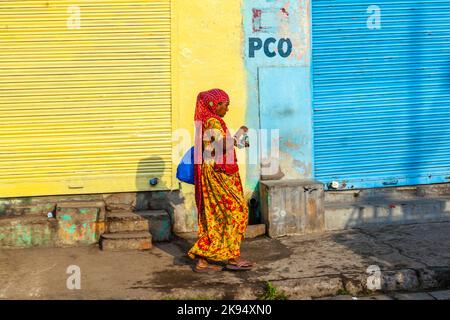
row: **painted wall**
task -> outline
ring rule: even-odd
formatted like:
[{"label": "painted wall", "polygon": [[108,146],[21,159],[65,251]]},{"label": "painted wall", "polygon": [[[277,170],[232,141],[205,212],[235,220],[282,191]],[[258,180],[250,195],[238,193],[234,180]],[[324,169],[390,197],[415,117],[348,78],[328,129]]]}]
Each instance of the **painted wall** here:
[{"label": "painted wall", "polygon": [[[176,11],[178,23],[178,73],[178,90],[179,96],[175,97],[179,107],[173,109],[178,110],[178,128],[186,130],[190,133],[191,141],[185,141],[178,154],[179,159],[193,144],[194,130],[194,115],[197,93],[214,88],[221,88],[229,93],[231,101],[230,110],[225,120],[232,133],[246,123],[247,110],[246,73],[242,51],[244,41],[242,25],[242,9],[240,0],[211,0],[205,1],[197,0],[177,1]],[[175,208],[175,230],[179,232],[193,231],[196,227],[197,215],[194,198],[194,190],[192,186],[182,183],[181,190],[184,203],[172,204]],[[241,152],[238,155],[240,163],[246,163],[246,154]],[[244,181],[246,176],[246,166],[241,164],[241,174]]]},{"label": "painted wall", "polygon": [[[191,139],[184,140],[173,162],[175,168],[183,154],[193,145],[194,127],[193,118],[197,94],[202,91],[218,87],[227,91],[231,98],[230,111],[225,120],[232,131],[244,124],[253,129],[280,129],[280,170],[286,178],[306,178],[311,176],[311,104],[310,93],[310,21],[309,0],[210,0],[206,1],[196,0],[187,1],[173,0],[173,15],[176,28],[173,32],[174,84],[176,93],[173,97],[174,109],[174,129],[185,130]],[[189,232],[197,229],[197,212],[195,206],[193,186],[181,183],[180,191],[155,193],[151,201],[165,204],[172,212],[176,232]],[[261,140],[257,136],[251,140],[252,150],[239,150],[238,155],[247,200],[259,195],[258,186],[261,175],[261,162],[249,163],[250,158],[260,151]]]},{"label": "painted wall", "polygon": [[[262,163],[265,168],[269,165],[277,169],[273,174],[268,174],[268,178],[283,179],[306,179],[312,177],[312,116],[311,93],[311,71],[310,0],[256,0],[246,1],[243,12],[246,43],[245,48],[245,58],[248,77],[248,101],[247,118],[252,121],[251,125],[270,130],[279,130],[280,141],[279,146],[279,164],[268,156],[268,163]],[[254,168],[255,172],[249,172],[250,179],[255,185],[256,172],[259,168]]]},{"label": "painted wall", "polygon": [[[232,98],[230,111],[225,120],[230,128],[238,128],[244,124],[253,129],[279,130],[280,138],[280,157],[279,170],[284,179],[312,178],[312,140],[311,73],[310,0],[288,0],[220,1],[216,0],[204,1],[195,0],[189,2],[179,1],[177,9],[178,31],[178,71],[179,95],[174,100],[179,102],[178,127],[189,131],[193,138],[193,120],[196,98],[199,91],[219,87],[227,91]],[[261,152],[261,146],[264,142],[261,138],[261,131],[251,138],[251,150],[237,151],[247,199],[259,196],[258,186],[261,176],[261,165],[266,165],[253,157]],[[196,213],[193,187],[182,183],[181,188],[183,204],[173,203],[175,224],[175,231],[179,232],[196,230]],[[192,140],[180,148],[179,159],[192,145]],[[259,209],[251,210],[251,217],[256,223],[259,217]]]}]

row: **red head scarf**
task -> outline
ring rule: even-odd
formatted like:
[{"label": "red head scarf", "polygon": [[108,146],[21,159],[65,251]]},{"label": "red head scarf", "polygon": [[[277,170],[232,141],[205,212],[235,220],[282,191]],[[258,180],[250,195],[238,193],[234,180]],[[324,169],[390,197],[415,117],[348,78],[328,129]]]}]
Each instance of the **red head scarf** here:
[{"label": "red head scarf", "polygon": [[222,126],[226,127],[225,123],[222,118],[217,115],[217,110],[219,102],[230,102],[230,98],[226,92],[220,89],[213,89],[208,91],[199,93],[197,98],[197,102],[195,114],[195,121],[200,121],[203,123],[210,118],[216,118],[221,122]]},{"label": "red head scarf", "polygon": [[[201,162],[203,151],[203,136],[204,126],[207,120],[211,118],[217,119],[221,124],[223,130],[230,138],[230,134],[224,121],[217,113],[218,104],[221,102],[223,103],[230,102],[230,98],[226,92],[220,89],[214,89],[204,92],[202,92],[198,95],[195,113],[196,131],[196,145],[195,143],[196,150],[195,179],[196,199],[198,210],[202,210],[202,192],[201,177],[202,173],[201,166]],[[234,153],[234,163],[226,163],[226,154],[224,154],[222,164],[216,164],[214,169],[222,171],[228,174],[233,174],[239,171],[236,156]]]}]

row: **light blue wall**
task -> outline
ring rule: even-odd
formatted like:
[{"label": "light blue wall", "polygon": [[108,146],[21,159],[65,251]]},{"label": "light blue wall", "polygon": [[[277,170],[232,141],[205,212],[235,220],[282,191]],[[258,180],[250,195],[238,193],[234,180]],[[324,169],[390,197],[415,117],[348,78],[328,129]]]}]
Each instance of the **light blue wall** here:
[{"label": "light blue wall", "polygon": [[[247,82],[248,90],[247,123],[250,128],[280,129],[280,169],[285,175],[285,179],[305,178],[313,178],[313,153],[311,83],[311,31],[310,0],[275,1],[271,0],[256,0],[254,1],[244,1],[243,11],[245,36],[244,51],[248,78]],[[260,164],[249,166],[247,170],[247,188],[256,189],[260,176]],[[251,50],[252,44],[256,43],[254,39],[260,39],[263,44],[271,37],[277,41],[269,40],[268,52],[264,52],[264,46],[259,50]],[[287,57],[282,57],[278,51],[278,42],[281,38],[284,43],[282,53],[288,53],[288,42],[292,43],[292,53]],[[272,57],[275,52],[276,56]]]},{"label": "light blue wall", "polygon": [[[259,82],[259,94],[260,118],[261,128],[279,130],[280,140],[279,144],[280,148],[280,164],[281,170],[287,179],[302,178],[310,178],[312,175],[312,152],[311,148],[312,136],[312,131],[311,122],[312,116],[310,86],[310,72],[309,68],[301,67],[260,67],[258,72]],[[269,147],[270,140],[265,144]]]}]

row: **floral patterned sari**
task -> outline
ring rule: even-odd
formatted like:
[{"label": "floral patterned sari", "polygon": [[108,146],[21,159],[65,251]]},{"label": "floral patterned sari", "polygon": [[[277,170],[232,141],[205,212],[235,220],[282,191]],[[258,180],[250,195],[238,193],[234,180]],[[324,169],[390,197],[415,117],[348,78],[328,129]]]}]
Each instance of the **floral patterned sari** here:
[{"label": "floral patterned sari", "polygon": [[[241,243],[244,238],[248,222],[248,208],[245,199],[241,180],[236,163],[221,165],[216,163],[217,158],[212,159],[204,159],[203,163],[197,165],[196,176],[196,195],[198,211],[198,232],[199,238],[188,254],[192,259],[199,257],[213,261],[224,261],[239,258],[241,254],[240,249]],[[207,117],[201,119],[202,132],[215,129],[225,140],[229,134],[223,120],[208,113]],[[199,95],[197,108],[206,106],[214,108],[223,96],[208,95],[205,99]],[[211,141],[205,140],[202,144],[202,151],[211,147]]]}]

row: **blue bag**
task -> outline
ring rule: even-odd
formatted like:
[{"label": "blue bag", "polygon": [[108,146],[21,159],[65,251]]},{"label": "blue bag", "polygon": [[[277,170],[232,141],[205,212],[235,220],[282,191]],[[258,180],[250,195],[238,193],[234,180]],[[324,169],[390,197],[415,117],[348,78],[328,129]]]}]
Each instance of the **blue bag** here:
[{"label": "blue bag", "polygon": [[184,156],[181,161],[179,165],[178,165],[176,177],[181,181],[190,184],[194,185],[195,184],[194,179],[194,153],[195,147],[192,147]]}]

